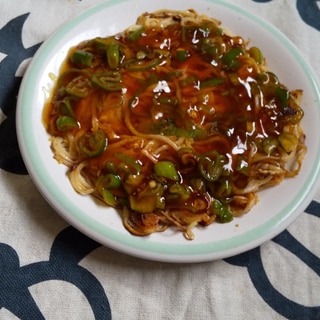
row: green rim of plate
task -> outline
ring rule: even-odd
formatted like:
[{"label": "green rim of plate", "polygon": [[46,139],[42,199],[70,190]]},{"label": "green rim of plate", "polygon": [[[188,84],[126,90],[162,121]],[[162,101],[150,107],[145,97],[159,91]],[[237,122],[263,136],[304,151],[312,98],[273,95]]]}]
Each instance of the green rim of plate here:
[{"label": "green rim of plate", "polygon": [[[30,174],[48,202],[59,212],[68,212],[69,218],[64,216],[69,222],[85,233],[89,230],[94,232],[95,236],[90,236],[103,243],[120,251],[140,257],[163,261],[178,262],[206,261],[230,256],[235,249],[243,247],[242,252],[257,246],[279,233],[285,228],[278,230],[278,226],[289,220],[295,211],[299,210],[302,212],[312,199],[311,191],[316,184],[320,170],[320,164],[315,161],[313,167],[301,188],[301,197],[291,200],[283,210],[263,224],[245,233],[226,240],[197,244],[190,243],[182,244],[171,244],[155,242],[148,238],[142,238],[126,235],[102,224],[93,219],[89,215],[67,200],[63,191],[52,181],[46,180],[49,175],[48,170],[39,159],[40,150],[37,149],[36,138],[29,129],[32,122],[32,115],[27,107],[33,99],[34,85],[39,77],[40,70],[48,55],[54,48],[56,44],[63,35],[73,29],[77,24],[102,10],[120,3],[130,2],[133,0],[112,0],[91,8],[69,21],[42,45],[28,69],[22,82],[18,105],[20,109],[17,113],[17,122],[22,130],[18,135],[20,147]],[[320,101],[319,89],[313,73],[293,44],[276,28],[252,14],[232,4],[217,0],[206,0],[208,2],[222,6],[233,11],[237,12],[261,26],[268,32],[279,39],[291,53],[303,70],[316,97]],[[317,151],[317,158],[320,159],[320,147]],[[318,114],[319,122],[320,124],[320,114]]]}]

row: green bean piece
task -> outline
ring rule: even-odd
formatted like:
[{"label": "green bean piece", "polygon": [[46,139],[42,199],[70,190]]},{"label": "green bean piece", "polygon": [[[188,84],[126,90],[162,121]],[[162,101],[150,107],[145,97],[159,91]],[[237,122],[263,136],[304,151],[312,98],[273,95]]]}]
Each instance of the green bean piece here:
[{"label": "green bean piece", "polygon": [[241,64],[240,63],[237,59],[239,56],[243,54],[243,52],[241,48],[237,47],[233,47],[228,52],[223,55],[221,59],[223,64],[226,69],[235,71],[236,70],[240,67]]},{"label": "green bean piece", "polygon": [[117,91],[122,90],[121,75],[119,72],[115,71],[106,71],[108,72],[103,72],[94,74],[91,79],[92,83],[102,89],[108,91]]},{"label": "green bean piece", "polygon": [[71,59],[72,63],[73,63],[78,67],[82,68],[84,67],[88,67],[92,66],[94,57],[92,53],[84,50],[77,50],[72,54]]},{"label": "green bean piece", "polygon": [[162,177],[175,181],[179,181],[179,176],[177,171],[173,162],[169,161],[158,161],[154,166],[154,171],[157,176]]},{"label": "green bean piece", "polygon": [[88,96],[91,85],[89,80],[85,77],[81,75],[78,76],[70,81],[66,87],[66,93],[74,97],[79,98],[84,98]]},{"label": "green bean piece", "polygon": [[222,204],[219,200],[215,200],[212,205],[213,212],[216,216],[217,221],[221,223],[227,223],[233,220],[233,216],[227,205]]},{"label": "green bean piece", "polygon": [[78,127],[78,123],[76,121],[73,117],[62,115],[64,116],[59,116],[56,121],[56,125],[58,130],[61,131],[68,131]]},{"label": "green bean piece", "polygon": [[95,157],[101,155],[106,147],[107,141],[105,133],[100,129],[97,130],[97,131],[93,133],[89,132],[86,133],[81,136],[78,142],[79,148],[83,154],[84,154],[89,157]]},{"label": "green bean piece", "polygon": [[108,64],[111,69],[115,69],[118,67],[120,60],[119,44],[117,43],[111,43],[107,48],[107,58]]},{"label": "green bean piece", "polygon": [[141,172],[142,168],[142,166],[138,161],[131,157],[123,153],[115,153],[115,155],[117,158],[122,160],[127,167],[128,168],[128,172],[135,174],[139,174]]},{"label": "green bean piece", "polygon": [[261,51],[258,47],[251,47],[248,52],[249,52],[249,55],[258,63],[256,64],[261,64],[263,61],[263,55]]},{"label": "green bean piece", "polygon": [[141,27],[140,27],[133,31],[129,32],[128,36],[127,34],[127,39],[134,42],[138,40],[141,35],[143,34],[144,28],[142,25]]}]

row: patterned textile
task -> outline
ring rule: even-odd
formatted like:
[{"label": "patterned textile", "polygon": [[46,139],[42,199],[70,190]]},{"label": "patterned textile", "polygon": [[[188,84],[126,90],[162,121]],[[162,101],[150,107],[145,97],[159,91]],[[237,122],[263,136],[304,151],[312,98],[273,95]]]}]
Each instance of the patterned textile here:
[{"label": "patterned textile", "polygon": [[[17,95],[24,71],[41,43],[63,23],[81,11],[102,1],[94,0],[9,0],[0,0],[0,319],[212,319],[320,319],[320,189],[303,214],[286,230],[272,240],[246,253],[223,260],[197,264],[174,264],[146,261],[119,253],[102,246],[71,227],[47,204],[35,187],[27,172],[20,154],[16,136],[15,119]],[[320,75],[320,0],[236,0],[231,1],[267,20],[276,26],[296,44],[316,72]]]}]

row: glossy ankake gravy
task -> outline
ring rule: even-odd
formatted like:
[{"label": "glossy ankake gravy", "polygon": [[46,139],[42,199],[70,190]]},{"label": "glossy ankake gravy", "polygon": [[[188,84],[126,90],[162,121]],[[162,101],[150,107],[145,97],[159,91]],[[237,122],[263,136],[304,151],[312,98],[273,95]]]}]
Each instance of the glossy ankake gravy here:
[{"label": "glossy ankake gravy", "polygon": [[44,114],[45,124],[52,137],[52,148],[56,159],[68,166],[68,175],[75,190],[82,194],[92,194],[111,206],[119,209],[125,226],[134,235],[145,235],[174,226],[183,232],[188,240],[193,238],[192,228],[199,224],[205,226],[215,222],[229,222],[236,216],[246,213],[257,203],[257,193],[260,189],[278,184],[286,177],[292,177],[298,174],[306,149],[304,142],[305,137],[299,123],[304,113],[299,106],[302,90],[289,91],[280,81],[275,74],[266,68],[266,62],[261,51],[239,36],[231,36],[222,29],[219,21],[199,14],[192,10],[181,12],[165,10],[141,15],[136,24],[121,33],[103,38],[91,39],[71,48],[59,74],[52,96],[46,105]]}]

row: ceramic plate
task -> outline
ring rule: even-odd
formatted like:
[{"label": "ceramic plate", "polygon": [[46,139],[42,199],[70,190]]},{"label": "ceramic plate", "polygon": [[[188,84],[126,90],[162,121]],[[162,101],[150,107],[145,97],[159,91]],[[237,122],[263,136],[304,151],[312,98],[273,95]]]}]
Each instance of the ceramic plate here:
[{"label": "ceramic plate", "polygon": [[[312,71],[292,43],[279,31],[269,24],[243,9],[223,1],[185,0],[136,0],[118,1],[114,0],[105,2],[86,11],[70,20],[44,43],[34,57],[24,77],[20,91],[17,110],[17,130],[19,143],[24,160],[30,174],[40,191],[53,208],[73,226],[88,236],[105,245],[121,252],[146,259],[170,262],[201,262],[229,257],[249,250],[272,238],[285,229],[309,204],[319,184],[320,150],[319,144],[320,134],[320,98],[318,86]],[[53,84],[54,77],[58,75],[60,64],[65,59],[68,49],[83,40],[101,36],[112,35],[135,23],[137,17],[145,11],[152,11],[164,8],[178,10],[194,9],[198,12],[219,19],[223,26],[246,39],[251,39],[251,45],[258,46],[266,57],[269,69],[273,70],[290,90],[299,88],[304,90],[302,103],[305,113],[302,124],[307,137],[308,152],[298,177],[284,181],[281,185],[261,192],[259,203],[246,215],[227,224],[213,224],[206,228],[195,228],[195,240],[191,241],[186,240],[181,233],[172,229],[145,237],[137,237],[130,234],[124,229],[119,214],[116,210],[101,206],[89,196],[80,196],[73,189],[66,176],[66,168],[54,160],[47,134],[42,122],[42,114],[44,103],[48,97]]]}]

